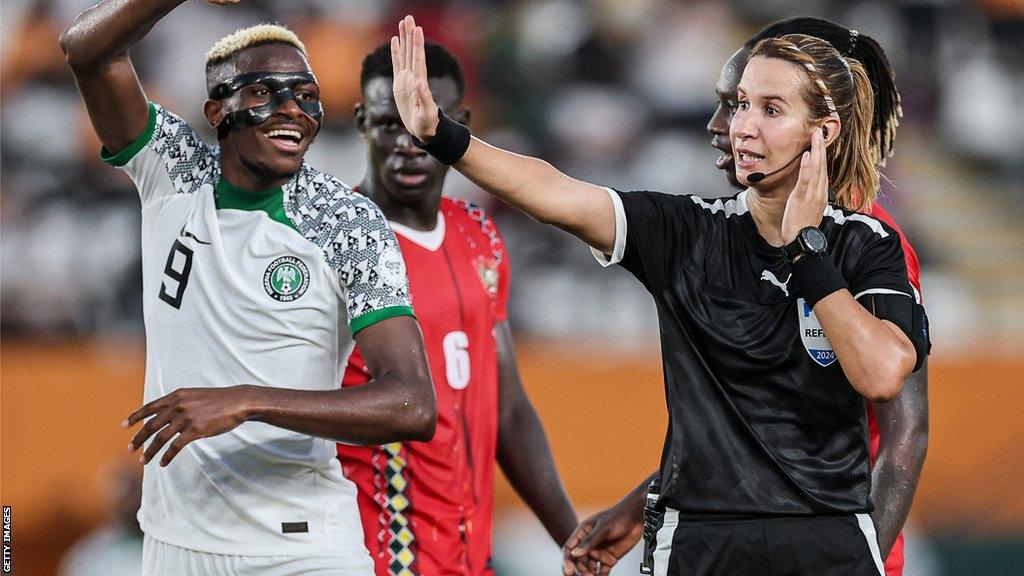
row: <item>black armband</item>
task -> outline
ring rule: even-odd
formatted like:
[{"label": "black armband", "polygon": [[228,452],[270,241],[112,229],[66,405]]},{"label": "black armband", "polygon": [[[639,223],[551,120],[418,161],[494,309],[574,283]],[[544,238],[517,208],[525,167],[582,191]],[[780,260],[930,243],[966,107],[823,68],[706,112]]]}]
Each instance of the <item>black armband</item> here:
[{"label": "black armband", "polygon": [[442,110],[438,109],[438,116],[439,120],[434,137],[424,142],[413,136],[414,145],[425,151],[445,165],[451,165],[459,161],[469,147],[471,134],[467,127],[452,120],[446,116]]},{"label": "black armband", "polygon": [[913,371],[917,371],[923,364],[931,349],[931,344],[927,316],[924,307],[916,302],[910,295],[874,292],[862,295],[857,301],[877,318],[890,321],[906,334],[914,347],[917,357]]},{"label": "black armband", "polygon": [[789,285],[793,290],[796,296],[804,298],[808,306],[813,307],[819,301],[833,292],[847,288],[847,284],[838,269],[827,255],[821,256],[813,256],[805,254],[791,265],[792,277]]}]

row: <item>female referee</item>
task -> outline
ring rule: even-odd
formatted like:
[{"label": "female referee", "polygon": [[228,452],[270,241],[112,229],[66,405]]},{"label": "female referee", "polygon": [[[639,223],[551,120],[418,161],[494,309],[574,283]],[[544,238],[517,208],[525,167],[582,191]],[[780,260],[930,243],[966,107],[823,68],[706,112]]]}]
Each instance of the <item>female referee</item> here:
[{"label": "female referee", "polygon": [[[883,573],[869,510],[870,481],[863,400],[891,399],[925,355],[928,344],[923,309],[913,300],[898,236],[887,225],[854,211],[872,202],[879,176],[870,151],[871,87],[860,63],[842,57],[824,41],[798,34],[761,42],[753,50],[739,87],[739,107],[730,128],[738,179],[751,187],[731,199],[710,202],[695,196],[640,192],[618,192],[569,178],[543,161],[506,152],[469,137],[468,130],[440,114],[428,90],[421,28],[407,15],[392,42],[395,99],[404,123],[423,148],[485,189],[541,221],[558,226],[585,241],[605,264],[618,263],[631,272],[654,296],[659,315],[670,426],[662,456],[660,504],[666,512],[655,539],[654,574],[753,574],[862,575]],[[829,182],[836,189],[836,206],[828,205]]]},{"label": "female referee", "polygon": [[[871,499],[875,509],[872,515],[887,576],[902,576],[904,564],[902,528],[908,514],[927,451],[928,431],[927,364],[905,380],[902,393],[893,401],[866,404],[870,445],[873,462]],[[895,131],[901,114],[899,93],[885,51],[872,37],[829,21],[811,17],[798,17],[774,22],[760,31],[725,62],[715,88],[720,103],[707,126],[712,146],[723,152],[715,164],[726,176],[731,185],[744,189],[736,179],[729,129],[732,117],[737,108],[738,86],[752,49],[763,39],[780,37],[790,34],[804,34],[825,40],[845,56],[854,58],[864,66],[874,94],[874,107],[871,127],[873,155],[880,167],[893,152]],[[605,575],[640,540],[643,530],[643,511],[649,482],[658,476],[657,471],[613,506],[584,520],[563,547],[566,573],[597,574],[596,561],[602,561],[600,574]],[[920,268],[916,253],[893,219],[879,202],[870,205],[870,215],[890,225],[900,236],[908,271],[908,281],[920,296]]]}]

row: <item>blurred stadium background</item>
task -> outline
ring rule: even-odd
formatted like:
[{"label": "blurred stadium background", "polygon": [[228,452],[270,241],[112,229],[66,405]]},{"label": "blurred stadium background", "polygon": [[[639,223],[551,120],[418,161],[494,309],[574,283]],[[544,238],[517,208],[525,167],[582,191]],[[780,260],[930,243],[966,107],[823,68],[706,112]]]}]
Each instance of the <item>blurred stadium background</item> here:
[{"label": "blurred stadium background", "polygon": [[[389,36],[400,15],[411,10],[432,38],[452,48],[466,70],[475,129],[497,144],[546,158],[573,176],[626,189],[645,188],[712,196],[729,194],[703,128],[714,108],[713,87],[723,61],[749,36],[772,19],[804,14],[828,17],[878,38],[895,64],[905,114],[883,199],[921,255],[925,297],[933,327],[930,451],[908,528],[908,576],[1024,574],[1024,147],[1024,3],[1019,0],[779,1],[566,0],[390,1],[364,0],[244,0],[230,9],[189,2],[163,20],[133,54],[149,95],[200,127],[203,96],[202,55],[215,40],[239,27],[264,20],[286,22],[304,38],[322,86],[328,118],[309,160],[354,185],[363,176],[365,148],[350,119],[362,56]],[[0,181],[0,311],[2,315],[2,503],[12,507],[14,573],[30,575],[69,574],[132,574],[115,563],[137,554],[133,537],[116,529],[131,503],[136,469],[123,453],[130,436],[117,425],[141,400],[144,357],[141,299],[138,199],[128,178],[98,161],[98,145],[57,45],[59,31],[94,0],[4,0],[2,6],[2,177]],[[496,215],[513,255],[512,315],[525,383],[546,425],[564,481],[582,517],[615,501],[657,466],[665,423],[656,321],[648,295],[621,270],[601,271],[580,243],[495,203],[454,173],[449,180],[449,194],[473,198]],[[499,523],[495,535],[495,563],[501,576],[556,574],[558,551],[504,482],[498,486]],[[91,544],[66,557],[72,544],[91,532]],[[615,574],[637,574],[631,558]]]}]

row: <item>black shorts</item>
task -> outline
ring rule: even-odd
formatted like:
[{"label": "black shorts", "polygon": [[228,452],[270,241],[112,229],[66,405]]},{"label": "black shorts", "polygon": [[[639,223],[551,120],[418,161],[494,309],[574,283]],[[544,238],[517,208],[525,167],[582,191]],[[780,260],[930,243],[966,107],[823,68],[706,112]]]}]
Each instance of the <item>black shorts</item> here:
[{"label": "black shorts", "polygon": [[709,519],[684,516],[680,518],[678,512],[670,509],[666,512],[664,521],[656,536],[653,576],[885,576],[873,524],[867,514],[814,517],[769,517],[754,519]]}]

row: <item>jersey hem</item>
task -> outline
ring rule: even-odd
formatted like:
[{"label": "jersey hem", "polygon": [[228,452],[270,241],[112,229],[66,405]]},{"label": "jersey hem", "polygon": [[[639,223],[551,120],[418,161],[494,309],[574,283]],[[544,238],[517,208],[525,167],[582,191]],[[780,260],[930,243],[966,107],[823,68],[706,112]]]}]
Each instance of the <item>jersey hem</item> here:
[{"label": "jersey hem", "polygon": [[362,539],[359,539],[360,548],[342,549],[325,547],[323,540],[306,544],[282,543],[275,542],[262,545],[253,545],[225,548],[206,546],[197,547],[180,540],[165,537],[165,535],[146,527],[147,522],[140,522],[144,535],[158,542],[186,550],[207,554],[235,556],[270,557],[284,556],[288,557],[303,556],[328,557],[343,559],[355,562],[360,561],[364,558],[371,560],[363,545]]},{"label": "jersey hem", "polygon": [[394,306],[376,310],[363,314],[350,322],[350,326],[353,336],[358,332],[371,325],[389,318],[401,316],[409,316],[416,317],[412,307],[410,306]]},{"label": "jersey hem", "polygon": [[115,154],[111,154],[105,146],[101,146],[100,155],[101,160],[115,167],[121,167],[125,165],[135,157],[151,140],[155,131],[157,110],[154,102],[148,102],[149,113],[146,127],[136,140],[120,151]]}]

